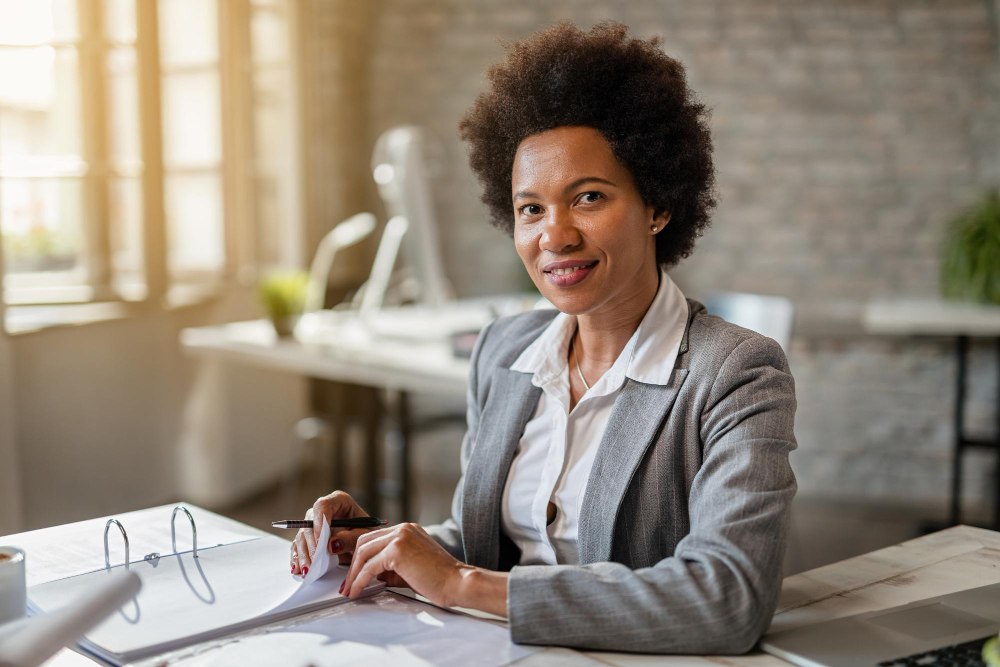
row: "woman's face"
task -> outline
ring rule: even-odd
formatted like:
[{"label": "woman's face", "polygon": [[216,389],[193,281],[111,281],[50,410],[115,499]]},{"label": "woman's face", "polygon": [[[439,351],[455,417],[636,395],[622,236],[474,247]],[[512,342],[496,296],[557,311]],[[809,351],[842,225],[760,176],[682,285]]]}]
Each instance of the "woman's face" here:
[{"label": "woman's face", "polygon": [[515,221],[513,238],[520,258],[541,294],[561,311],[575,315],[625,314],[632,303],[643,312],[655,294],[658,277],[655,259],[655,236],[650,232],[652,224],[661,229],[670,216],[654,217],[654,208],[644,203],[629,171],[614,155],[610,145],[600,132],[590,127],[566,126],[533,135],[522,141],[515,155],[512,172],[512,192]]}]

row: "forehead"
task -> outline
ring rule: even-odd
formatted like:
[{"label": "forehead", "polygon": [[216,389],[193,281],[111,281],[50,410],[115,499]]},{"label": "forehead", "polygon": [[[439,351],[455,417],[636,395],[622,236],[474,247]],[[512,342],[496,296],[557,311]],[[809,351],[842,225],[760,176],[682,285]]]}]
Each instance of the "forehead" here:
[{"label": "forehead", "polygon": [[590,127],[568,126],[545,131],[525,138],[519,145],[514,158],[512,170],[512,192],[573,181],[581,177],[601,177],[616,182],[627,177],[627,171],[615,156],[609,143],[599,131]]}]

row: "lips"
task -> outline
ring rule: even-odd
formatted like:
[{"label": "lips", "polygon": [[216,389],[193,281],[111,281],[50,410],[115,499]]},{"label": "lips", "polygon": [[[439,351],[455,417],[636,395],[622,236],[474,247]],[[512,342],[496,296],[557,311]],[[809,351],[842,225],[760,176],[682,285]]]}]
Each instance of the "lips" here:
[{"label": "lips", "polygon": [[586,278],[597,264],[597,260],[566,260],[546,265],[543,270],[547,280],[552,284],[559,287],[569,287],[577,284]]}]

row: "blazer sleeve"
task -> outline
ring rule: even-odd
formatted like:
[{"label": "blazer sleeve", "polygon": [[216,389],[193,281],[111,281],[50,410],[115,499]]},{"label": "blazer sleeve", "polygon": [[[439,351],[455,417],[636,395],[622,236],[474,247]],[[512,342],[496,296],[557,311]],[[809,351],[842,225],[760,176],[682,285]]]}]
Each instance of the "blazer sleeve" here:
[{"label": "blazer sleeve", "polygon": [[633,570],[623,564],[607,562],[575,566],[519,566],[512,569],[508,582],[508,616],[514,642],[561,645],[581,648],[663,653],[744,653],[752,647],[770,623],[781,587],[781,570],[788,525],[788,510],[797,486],[787,456],[795,446],[793,427],[795,404],[793,381],[779,345],[757,334],[741,341],[725,358],[701,408],[700,434],[704,457],[687,496],[691,531],[679,542],[673,554],[650,567]]},{"label": "blazer sleeve", "polygon": [[465,562],[466,560],[461,529],[462,521],[461,516],[465,474],[470,455],[477,439],[480,411],[480,393],[485,390],[479,384],[482,349],[488,333],[492,326],[492,322],[484,328],[478,337],[471,357],[469,383],[466,401],[467,407],[467,429],[461,446],[460,463],[461,475],[454,491],[451,510],[453,515],[440,524],[426,526],[425,530],[455,558]]}]

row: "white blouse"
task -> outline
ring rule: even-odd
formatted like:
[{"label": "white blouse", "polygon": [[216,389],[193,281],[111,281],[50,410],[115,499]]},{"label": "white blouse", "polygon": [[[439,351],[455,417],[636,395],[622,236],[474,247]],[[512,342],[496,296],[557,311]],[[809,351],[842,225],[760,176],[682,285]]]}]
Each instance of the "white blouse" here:
[{"label": "white blouse", "polygon": [[[571,412],[567,356],[570,342],[577,326],[576,317],[561,312],[533,343],[522,353],[510,368],[515,371],[533,374],[532,384],[543,389],[535,413],[526,425],[506,480],[502,501],[502,528],[521,551],[520,564],[577,564],[579,560],[577,545],[579,515],[592,464],[616,399],[627,378],[649,384],[667,385],[671,375],[688,317],[686,297],[662,270],[658,291],[641,323],[612,366],[581,398]],[[547,526],[547,508],[550,501],[558,508],[553,523]]]}]

